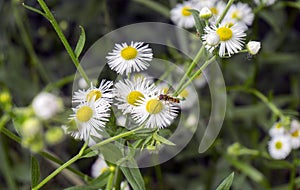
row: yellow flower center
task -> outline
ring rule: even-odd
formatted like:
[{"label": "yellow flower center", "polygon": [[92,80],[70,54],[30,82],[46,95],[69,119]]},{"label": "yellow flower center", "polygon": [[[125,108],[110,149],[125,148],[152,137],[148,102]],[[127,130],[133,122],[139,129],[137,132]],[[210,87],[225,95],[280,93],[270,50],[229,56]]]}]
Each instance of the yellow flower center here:
[{"label": "yellow flower center", "polygon": [[299,137],[299,130],[295,130],[295,131],[291,133],[292,137]]},{"label": "yellow flower center", "polygon": [[279,150],[282,149],[283,144],[281,144],[283,143],[279,141],[275,143],[275,148]]},{"label": "yellow flower center", "polygon": [[182,15],[185,16],[189,16],[193,13],[189,12],[189,9],[192,9],[190,7],[186,6],[182,8]]},{"label": "yellow flower center", "polygon": [[137,91],[134,91],[130,92],[127,96],[127,101],[130,105],[137,106],[137,100],[138,100],[142,98],[144,98],[144,96],[141,92]]},{"label": "yellow flower center", "polygon": [[163,106],[162,102],[156,99],[152,99],[148,101],[146,105],[146,109],[148,113],[152,114],[156,114],[160,113],[163,109],[164,106]]},{"label": "yellow flower center", "polygon": [[168,93],[169,89],[170,88],[165,88],[167,87],[163,88],[162,89],[163,93],[166,94]]},{"label": "yellow flower center", "polygon": [[218,13],[218,12],[217,8],[214,7],[210,8],[210,9],[212,13],[212,14],[217,15]]},{"label": "yellow flower center", "polygon": [[98,90],[92,90],[87,94],[86,99],[88,102],[91,101],[95,96],[95,100],[97,100],[101,98],[102,97],[102,93]]},{"label": "yellow flower center", "polygon": [[221,27],[216,30],[218,31],[216,31],[219,36],[221,41],[226,41],[230,39],[231,39],[233,34],[231,29],[227,27]]},{"label": "yellow flower center", "polygon": [[136,58],[136,57],[138,53],[138,51],[134,48],[130,46],[129,46],[125,48],[121,51],[121,55],[123,59],[124,58],[126,60],[130,60]]},{"label": "yellow flower center", "polygon": [[85,122],[89,121],[92,117],[93,116],[93,112],[92,108],[91,108],[88,106],[81,106],[83,107],[79,108],[76,114],[76,118],[81,122]]},{"label": "yellow flower center", "polygon": [[278,122],[275,126],[276,129],[280,129],[282,127]]},{"label": "yellow flower center", "polygon": [[231,16],[234,20],[235,19],[240,20],[242,18],[241,13],[241,12],[237,10],[233,12]]}]

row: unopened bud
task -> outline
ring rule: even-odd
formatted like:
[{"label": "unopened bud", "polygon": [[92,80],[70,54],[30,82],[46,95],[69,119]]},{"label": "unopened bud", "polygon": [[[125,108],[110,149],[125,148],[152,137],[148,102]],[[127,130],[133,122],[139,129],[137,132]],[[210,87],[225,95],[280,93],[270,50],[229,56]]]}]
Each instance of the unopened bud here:
[{"label": "unopened bud", "polygon": [[248,52],[252,55],[256,55],[260,49],[261,47],[261,43],[256,41],[251,41],[246,45]]},{"label": "unopened bud", "polygon": [[201,19],[205,19],[206,20],[210,19],[213,15],[212,11],[207,7],[203,7],[200,11],[199,16]]}]

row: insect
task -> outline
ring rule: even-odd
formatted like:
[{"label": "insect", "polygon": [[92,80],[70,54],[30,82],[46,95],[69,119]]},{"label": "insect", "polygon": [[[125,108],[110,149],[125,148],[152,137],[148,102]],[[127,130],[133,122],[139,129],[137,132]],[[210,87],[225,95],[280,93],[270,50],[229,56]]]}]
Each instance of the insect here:
[{"label": "insect", "polygon": [[180,103],[180,99],[178,98],[172,97],[166,94],[160,94],[158,97],[159,100],[162,100],[171,102],[176,103]]}]

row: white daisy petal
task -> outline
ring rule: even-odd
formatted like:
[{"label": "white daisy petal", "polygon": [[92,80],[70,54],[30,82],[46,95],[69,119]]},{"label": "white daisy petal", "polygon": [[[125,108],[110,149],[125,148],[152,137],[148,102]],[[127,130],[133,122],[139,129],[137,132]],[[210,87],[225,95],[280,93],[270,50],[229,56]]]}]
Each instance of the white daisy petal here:
[{"label": "white daisy petal", "polygon": [[123,82],[122,80],[116,83],[115,86],[116,100],[117,100],[116,104],[117,108],[121,110],[124,114],[131,113],[133,109],[137,106],[137,100],[138,100],[144,97],[152,91],[155,91],[156,88],[152,81],[145,78],[139,77],[133,80],[133,81],[126,79]]},{"label": "white daisy petal", "polygon": [[276,136],[271,139],[268,144],[269,152],[271,157],[275,159],[284,159],[288,156],[291,151],[290,137],[287,135],[279,135],[281,136]]},{"label": "white daisy petal", "polygon": [[[244,27],[237,23],[237,24],[230,25],[230,24],[223,23],[218,27],[214,25],[208,26],[204,29],[205,33],[207,33],[202,36],[203,43],[208,51],[212,52],[219,44],[219,56],[221,57],[226,56],[230,56],[235,53],[238,53],[238,51],[242,50],[244,43],[244,39],[246,35],[244,32]],[[219,43],[212,43],[210,39],[211,39],[211,36],[215,36],[219,36]]]},{"label": "white daisy petal", "polygon": [[194,8],[192,7],[194,7],[192,3],[188,2],[184,2],[183,4],[177,4],[175,8],[172,9],[170,13],[171,15],[170,17],[171,19],[177,26],[185,28],[190,28],[194,27],[195,23],[192,13],[187,10]]},{"label": "white daisy petal", "polygon": [[91,136],[94,136],[100,138],[103,136],[98,132],[103,130],[101,129],[106,126],[105,125],[108,120],[109,120],[110,114],[109,115],[110,108],[110,104],[106,102],[106,101],[102,99],[99,99],[95,101],[94,100],[87,102],[83,102],[80,104],[75,108],[73,108],[74,113],[70,117],[71,120],[75,120],[77,128],[77,130],[68,132],[76,139],[81,139],[85,141],[89,141],[91,140]]},{"label": "white daisy petal", "polygon": [[119,44],[115,44],[115,46],[112,52],[109,52],[107,58],[106,56],[107,62],[108,64],[111,69],[115,71],[119,74],[124,74],[124,72],[127,76],[129,73],[135,72],[139,72],[147,69],[150,65],[148,62],[152,61],[153,56],[152,49],[148,47],[150,46],[148,45],[144,45],[144,43],[142,42],[131,42],[130,46],[125,43]]},{"label": "white daisy petal", "polygon": [[156,90],[158,91],[153,91],[149,94],[140,100],[138,102],[138,106],[136,106],[133,110],[132,118],[139,124],[142,125],[144,124],[146,128],[163,128],[169,126],[177,116],[178,114],[178,109],[179,109],[177,104],[169,101],[159,100],[158,96],[164,92],[161,90]]},{"label": "white daisy petal", "polygon": [[101,100],[108,102],[106,103],[111,103],[114,96],[113,92],[112,91],[113,82],[111,81],[102,80],[99,85],[99,87],[96,87],[91,84],[91,86],[89,89],[85,90],[80,90],[77,92],[75,92],[73,97],[72,100],[73,103],[83,103],[81,102],[91,101],[93,98],[94,100],[103,99]]}]

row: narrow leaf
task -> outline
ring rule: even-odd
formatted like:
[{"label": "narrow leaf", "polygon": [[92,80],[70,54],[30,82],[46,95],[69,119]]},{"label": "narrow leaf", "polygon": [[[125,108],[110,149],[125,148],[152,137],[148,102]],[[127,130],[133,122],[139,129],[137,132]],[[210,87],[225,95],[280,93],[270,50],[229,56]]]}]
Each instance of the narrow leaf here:
[{"label": "narrow leaf", "polygon": [[199,11],[192,9],[190,9],[189,12],[191,12],[195,21],[195,23],[196,29],[199,34],[202,34],[203,32],[203,27],[205,26],[203,26],[201,21],[199,17]]},{"label": "narrow leaf", "polygon": [[34,12],[43,16],[48,20],[49,20],[49,18],[46,14],[39,10],[33,7],[29,6],[24,3],[22,3],[22,6],[29,10]]},{"label": "narrow leaf", "polygon": [[38,184],[40,177],[40,171],[39,164],[37,160],[33,155],[31,158],[31,179],[32,187],[34,187]]},{"label": "narrow leaf", "polygon": [[143,178],[141,174],[139,169],[137,167],[135,160],[131,159],[133,160],[130,160],[130,166],[135,168],[120,167],[124,175],[131,186],[132,186],[133,190],[146,190]]},{"label": "narrow leaf", "polygon": [[234,176],[234,172],[232,172],[228,177],[224,179],[222,183],[218,186],[216,190],[229,190],[232,184]]},{"label": "narrow leaf", "polygon": [[153,138],[158,141],[159,141],[164,144],[172,146],[174,146],[177,145],[172,142],[161,136],[156,133],[154,133]]},{"label": "narrow leaf", "polygon": [[75,49],[75,54],[77,58],[79,57],[82,51],[85,44],[86,37],[85,34],[84,28],[81,26],[79,26],[81,30],[80,36]]}]

